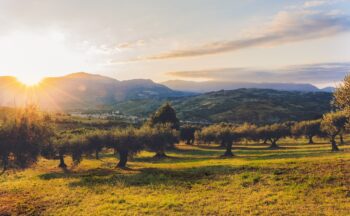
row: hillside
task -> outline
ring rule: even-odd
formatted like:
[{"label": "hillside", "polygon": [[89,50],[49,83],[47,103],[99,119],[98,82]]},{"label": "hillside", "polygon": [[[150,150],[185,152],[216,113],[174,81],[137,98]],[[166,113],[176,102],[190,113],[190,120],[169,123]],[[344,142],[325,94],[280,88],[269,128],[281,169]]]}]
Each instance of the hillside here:
[{"label": "hillside", "polygon": [[72,109],[88,109],[97,108],[110,105],[120,101],[134,99],[146,99],[148,98],[159,99],[171,97],[182,97],[190,94],[182,92],[175,91],[163,85],[152,82],[154,81],[144,79],[121,81],[112,78],[86,73],[76,73],[61,77],[46,78],[37,86],[31,87],[27,87],[18,82],[15,77],[0,77],[0,106],[17,106],[32,102],[40,104],[42,108],[49,109],[67,110]]},{"label": "hillside", "polygon": [[331,87],[320,89],[313,85],[305,83],[265,83],[243,82],[235,82],[213,81],[209,81],[199,82],[179,80],[170,80],[162,83],[162,84],[172,89],[180,91],[185,91],[201,93],[223,90],[233,90],[243,88],[269,89],[277,90],[292,91],[315,92],[319,91],[330,92],[334,91],[334,88]]},{"label": "hillside", "polygon": [[[212,92],[196,96],[170,100],[177,112],[180,119],[184,121],[219,122],[243,122],[266,123],[299,120],[312,119],[319,118],[324,113],[330,110],[330,102],[332,98],[332,94],[323,92],[308,92],[286,91],[280,91],[265,89],[240,89],[236,90]],[[156,110],[159,106],[167,100],[159,100],[149,99],[147,100],[130,100],[118,103],[115,108],[129,115],[147,116]]]},{"label": "hillside", "polygon": [[[170,157],[165,160],[152,160],[153,153],[144,152],[132,158],[129,164],[130,169],[115,169],[117,161],[112,152],[105,152],[100,160],[85,158],[79,166],[70,165],[67,172],[57,167],[58,160],[40,160],[32,169],[0,175],[0,215],[58,215],[145,215],[284,215],[344,215],[348,215],[350,207],[350,200],[348,187],[350,176],[350,146],[343,146],[344,152],[335,154],[329,151],[329,144],[319,139],[319,144],[308,145],[304,139],[297,143],[293,140],[289,142],[283,140],[282,149],[275,151],[266,150],[264,145],[252,143],[247,145],[235,144],[234,151],[238,156],[231,159],[223,159],[216,156],[223,153],[222,149],[203,146],[192,146],[178,145],[176,150],[169,152]],[[70,158],[66,159],[71,163]]]},{"label": "hillside", "polygon": [[211,92],[200,95],[173,90],[163,85],[155,83],[150,80],[141,79],[122,81],[103,76],[84,73],[76,73],[61,77],[46,78],[37,86],[29,88],[21,84],[13,77],[0,77],[0,106],[16,106],[33,102],[37,103],[45,109],[70,111],[74,110],[109,109],[118,110],[125,114],[146,117],[152,113],[163,103],[170,101],[176,109],[181,120],[200,122],[251,122],[260,123],[319,118],[324,113],[330,110],[330,101],[332,96],[330,93],[315,91],[306,92],[302,91],[282,91],[263,89],[243,89]]}]

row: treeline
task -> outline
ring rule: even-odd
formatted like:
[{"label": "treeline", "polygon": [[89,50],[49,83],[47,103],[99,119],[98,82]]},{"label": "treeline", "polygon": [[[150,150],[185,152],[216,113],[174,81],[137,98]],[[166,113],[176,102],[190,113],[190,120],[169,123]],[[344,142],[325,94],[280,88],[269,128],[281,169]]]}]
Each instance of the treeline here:
[{"label": "treeline", "polygon": [[279,123],[261,126],[246,123],[241,125],[217,124],[202,128],[189,125],[185,125],[181,127],[174,111],[168,103],[162,107],[141,127],[114,128],[109,130],[97,129],[92,130],[84,129],[65,130],[57,132],[51,123],[51,118],[42,114],[34,107],[28,107],[20,111],[14,119],[4,121],[0,128],[0,145],[1,163],[5,171],[9,167],[25,168],[36,162],[40,156],[50,159],[58,159],[60,168],[66,168],[65,157],[70,156],[76,165],[80,163],[84,155],[99,158],[99,153],[104,149],[111,149],[119,155],[118,167],[125,167],[129,157],[136,154],[142,150],[154,151],[156,158],[166,157],[166,150],[174,147],[181,139],[187,144],[194,144],[195,140],[199,143],[220,143],[226,150],[223,156],[233,157],[232,146],[236,143],[244,140],[257,142],[270,143],[270,149],[278,148],[278,141],[283,138],[290,137],[298,138],[306,137],[310,144],[314,143],[313,138],[317,136],[323,138],[329,137],[333,152],[339,150],[336,141],[336,137],[340,136],[340,141],[343,142],[343,135],[346,131],[348,118],[345,112],[337,112],[325,114],[323,119],[310,121]]},{"label": "treeline", "polygon": [[173,148],[178,141],[177,138],[178,136],[176,130],[172,129],[169,125],[165,124],[166,125],[158,125],[155,127],[151,127],[147,125],[140,128],[129,127],[127,128],[119,128],[108,130],[101,130],[87,131],[83,130],[79,131],[67,131],[62,133],[55,137],[55,141],[50,144],[43,152],[43,156],[49,159],[54,159],[58,157],[60,162],[58,167],[67,168],[64,157],[70,155],[75,165],[80,163],[84,155],[92,155],[97,159],[99,159],[99,153],[104,149],[113,149],[119,156],[120,160],[116,167],[125,167],[129,157],[145,149],[155,152],[155,157],[161,157],[165,156],[165,151],[170,148]]},{"label": "treeline", "polygon": [[329,138],[333,151],[339,150],[336,141],[337,135],[343,143],[342,137],[346,130],[348,118],[345,112],[337,112],[325,114],[323,119],[310,121],[279,123],[261,126],[246,123],[241,125],[219,124],[201,128],[197,126],[185,125],[181,127],[174,110],[169,104],[164,104],[143,126],[138,128],[134,127],[106,129],[88,129],[84,128],[78,129],[57,131],[54,127],[49,116],[41,114],[35,107],[29,107],[20,111],[16,118],[4,121],[0,128],[0,145],[1,163],[4,170],[8,168],[25,168],[36,162],[40,156],[50,159],[59,159],[59,167],[66,168],[65,156],[70,156],[75,165],[79,164],[85,156],[99,158],[101,151],[111,149],[119,156],[118,167],[125,167],[129,157],[143,150],[155,152],[155,158],[161,158],[166,157],[166,150],[175,148],[175,144],[182,140],[187,144],[202,143],[218,143],[226,150],[223,156],[228,157],[234,156],[232,150],[234,143],[249,141],[269,143],[271,149],[279,148],[278,144],[279,140],[288,137],[298,138],[305,137],[310,144],[314,143],[313,138],[317,136],[323,138]]},{"label": "treeline", "polygon": [[313,137],[328,138],[332,147],[332,151],[338,151],[339,149],[336,140],[338,136],[342,145],[344,143],[343,136],[347,130],[348,119],[348,115],[344,112],[339,111],[325,114],[322,119],[316,120],[297,122],[277,123],[269,125],[259,126],[252,124],[232,125],[223,123],[209,126],[196,131],[193,135],[198,142],[207,144],[214,143],[220,143],[222,147],[226,147],[226,151],[223,156],[233,156],[232,147],[234,144],[243,140],[250,141],[268,143],[270,144],[269,149],[275,149],[279,148],[278,141],[281,139],[289,137],[296,138],[304,137],[307,138],[309,143],[314,144]]},{"label": "treeline", "polygon": [[0,128],[0,151],[1,157],[0,162],[4,170],[11,168],[24,168],[28,167],[37,161],[40,156],[50,159],[59,159],[59,167],[66,169],[65,156],[70,156],[75,164],[79,164],[84,155],[93,155],[99,159],[99,153],[104,149],[113,149],[119,156],[120,162],[116,165],[119,167],[125,167],[129,156],[133,155],[144,149],[155,152],[155,157],[159,158],[166,157],[165,151],[170,148],[174,148],[175,143],[178,143],[178,136],[179,122],[174,111],[169,104],[166,104],[141,127],[137,128],[131,126],[126,128],[115,128],[107,130],[99,129],[90,130],[85,128],[69,130],[58,131],[54,128],[50,117],[39,112],[35,106],[31,106],[19,111],[14,119],[4,121]]}]

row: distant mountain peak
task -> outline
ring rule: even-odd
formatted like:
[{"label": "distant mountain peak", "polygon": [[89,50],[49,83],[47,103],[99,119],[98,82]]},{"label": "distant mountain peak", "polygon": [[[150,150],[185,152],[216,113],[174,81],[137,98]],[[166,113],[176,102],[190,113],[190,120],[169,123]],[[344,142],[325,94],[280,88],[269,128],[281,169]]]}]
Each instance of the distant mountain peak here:
[{"label": "distant mountain peak", "polygon": [[70,78],[77,78],[86,77],[93,76],[96,74],[93,74],[85,72],[74,72],[76,73],[72,73],[65,76],[63,77]]},{"label": "distant mountain peak", "polygon": [[90,79],[88,78],[95,79],[111,79],[116,80],[116,79],[98,74],[89,73],[85,72],[77,72],[69,74],[63,77],[67,78],[84,79]]}]

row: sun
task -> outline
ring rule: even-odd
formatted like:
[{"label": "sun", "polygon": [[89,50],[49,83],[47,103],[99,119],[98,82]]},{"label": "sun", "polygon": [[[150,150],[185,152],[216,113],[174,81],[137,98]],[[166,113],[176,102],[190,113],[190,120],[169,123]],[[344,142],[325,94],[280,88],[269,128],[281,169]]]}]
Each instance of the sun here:
[{"label": "sun", "polygon": [[18,76],[16,77],[18,81],[26,86],[30,87],[31,86],[35,86],[39,84],[41,83],[39,82],[41,82],[43,78],[38,76],[32,75],[29,74],[25,76]]},{"label": "sun", "polygon": [[[90,45],[81,44],[80,42],[73,42],[67,39],[65,33],[59,30],[53,30],[47,29],[47,31],[27,30],[23,30],[15,31],[4,36],[0,34],[0,75],[7,75],[17,77],[17,80],[28,86],[32,86],[38,84],[44,77],[54,77],[63,75],[71,71],[80,71],[93,69],[96,62],[94,51],[90,53],[84,50],[90,50]],[[1,74],[5,72],[7,74]]]}]

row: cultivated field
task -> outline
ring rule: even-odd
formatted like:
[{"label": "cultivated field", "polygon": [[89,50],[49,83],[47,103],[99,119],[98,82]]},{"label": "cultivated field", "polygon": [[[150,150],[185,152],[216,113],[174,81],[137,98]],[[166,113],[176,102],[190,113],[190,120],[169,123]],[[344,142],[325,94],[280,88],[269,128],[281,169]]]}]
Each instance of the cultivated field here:
[{"label": "cultivated field", "polygon": [[[104,152],[100,160],[86,159],[76,167],[70,167],[65,172],[57,167],[58,161],[41,159],[39,163],[32,168],[22,171],[8,171],[0,176],[0,215],[189,215],[350,215],[350,144],[340,146],[341,152],[332,153],[330,145],[321,140],[316,140],[319,144],[305,144],[305,140],[296,140],[287,139],[280,142],[282,148],[278,150],[268,150],[265,144],[241,144],[233,146],[235,157],[228,159],[218,157],[224,150],[214,146],[198,146],[178,145],[176,150],[169,152],[170,158],[159,160],[152,159],[154,153],[143,152],[131,160],[127,169],[115,169],[117,160],[111,152]],[[71,163],[67,157],[67,164]]]}]

